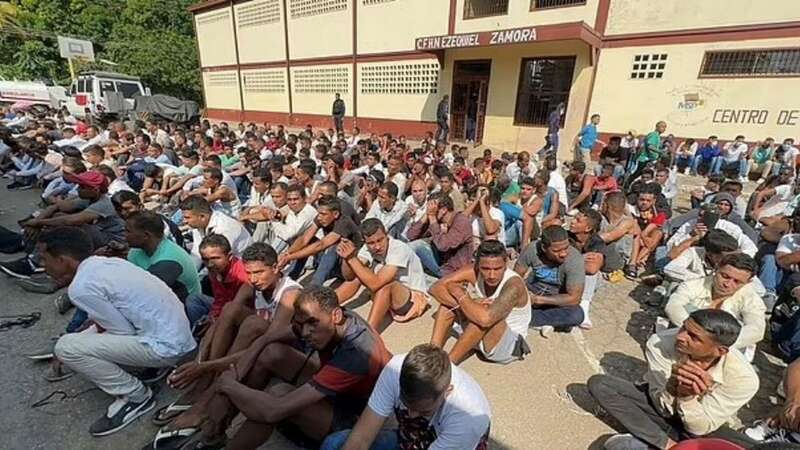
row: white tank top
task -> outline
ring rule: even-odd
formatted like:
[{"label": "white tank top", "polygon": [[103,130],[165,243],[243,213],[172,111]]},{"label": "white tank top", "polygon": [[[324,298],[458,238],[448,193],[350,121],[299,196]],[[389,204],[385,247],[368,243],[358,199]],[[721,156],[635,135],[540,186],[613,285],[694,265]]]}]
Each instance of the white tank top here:
[{"label": "white tank top", "polygon": [[[529,300],[523,306],[513,308],[505,320],[508,327],[513,331],[521,336],[526,337],[530,323],[532,314]],[[479,272],[476,285],[477,291],[485,298],[493,300],[499,295],[507,281],[513,278],[519,278],[523,286],[525,286],[524,280],[513,270],[506,268],[502,279],[492,295],[486,295],[484,289],[484,282]]]},{"label": "white tank top", "polygon": [[288,291],[295,289],[301,289],[302,287],[299,283],[287,276],[283,276],[277,283],[272,293],[272,296],[268,302],[261,291],[257,291],[255,297],[255,310],[263,317],[270,319],[273,317],[283,295]]}]

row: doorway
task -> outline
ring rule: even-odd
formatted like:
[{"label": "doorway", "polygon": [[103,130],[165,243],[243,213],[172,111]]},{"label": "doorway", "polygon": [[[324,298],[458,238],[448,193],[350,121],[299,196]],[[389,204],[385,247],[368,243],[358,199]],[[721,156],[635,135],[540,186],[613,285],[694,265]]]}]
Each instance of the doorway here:
[{"label": "doorway", "polygon": [[452,90],[451,119],[451,136],[453,140],[478,143],[482,142],[491,68],[491,60],[471,60],[467,61],[455,61]]}]

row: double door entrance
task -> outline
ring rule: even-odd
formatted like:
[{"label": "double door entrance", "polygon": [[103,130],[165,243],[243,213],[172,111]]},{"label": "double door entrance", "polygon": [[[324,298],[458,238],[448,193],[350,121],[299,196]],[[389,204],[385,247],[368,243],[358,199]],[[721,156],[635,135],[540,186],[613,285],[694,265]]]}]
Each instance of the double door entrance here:
[{"label": "double door entrance", "polygon": [[455,61],[451,99],[451,140],[473,142],[478,143],[482,142],[491,68],[491,60],[472,60],[468,61]]}]

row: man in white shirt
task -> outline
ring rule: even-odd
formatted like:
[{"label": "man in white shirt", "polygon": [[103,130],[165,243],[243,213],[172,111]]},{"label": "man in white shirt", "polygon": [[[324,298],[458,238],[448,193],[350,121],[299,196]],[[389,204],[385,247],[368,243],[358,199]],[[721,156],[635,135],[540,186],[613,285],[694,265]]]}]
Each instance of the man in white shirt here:
[{"label": "man in white shirt", "polygon": [[781,167],[787,167],[791,169],[793,173],[796,170],[798,157],[800,156],[800,149],[794,146],[795,142],[793,138],[786,138],[782,145],[776,153],[776,158],[779,164],[773,165],[773,174],[777,174]]},{"label": "man in white shirt", "polygon": [[748,181],[747,176],[747,163],[748,145],[744,142],[745,138],[743,135],[738,135],[735,140],[725,145],[720,156],[716,157],[712,162],[710,174],[721,174],[727,167],[735,165],[738,170],[739,177],[739,181],[744,183]]},{"label": "man in white shirt", "polygon": [[89,235],[76,227],[59,227],[43,233],[38,242],[38,250],[47,273],[62,285],[69,285],[68,292],[71,302],[85,312],[93,325],[81,332],[63,335],[55,345],[54,354],[64,364],[96,385],[103,391],[117,398],[90,428],[90,433],[95,436],[109,435],[125,427],[138,417],[150,411],[155,405],[154,395],[150,389],[120,366],[148,368],[171,367],[196,346],[183,306],[170,288],[155,276],[123,259],[92,256],[93,247]]},{"label": "man in white shirt", "polygon": [[377,200],[373,202],[371,207],[364,219],[375,218],[379,219],[388,233],[392,238],[399,238],[404,230],[406,222],[405,212],[408,207],[406,203],[398,200],[398,189],[395,183],[388,181],[379,188]]},{"label": "man in white shirt", "polygon": [[317,215],[316,209],[311,205],[306,202],[306,192],[303,186],[296,184],[292,184],[288,189],[286,195],[288,210],[285,216],[279,213],[273,213],[271,219],[271,225],[274,236],[270,244],[279,253],[288,248],[294,241],[299,236],[312,224]]},{"label": "man in white shirt", "polygon": [[[488,443],[491,413],[489,402],[477,382],[465,371],[450,363],[444,351],[430,344],[422,344],[413,348],[408,354],[394,356],[381,372],[366,408],[352,430],[344,430],[331,435],[322,443],[321,450],[366,450],[371,448],[392,449],[406,448],[474,450],[488,448]],[[383,429],[386,420],[393,415],[397,418],[398,429]]]},{"label": "man in white shirt", "polygon": [[341,303],[354,296],[361,284],[373,293],[368,322],[377,330],[381,330],[381,326],[388,315],[396,322],[407,322],[422,315],[428,306],[427,283],[420,259],[408,244],[389,237],[383,224],[378,219],[370,218],[361,223],[360,230],[364,240],[364,245],[359,251],[351,241],[341,240],[336,250],[342,261],[342,274],[346,282],[336,290]]},{"label": "man in white shirt", "polygon": [[411,186],[411,195],[405,198],[406,207],[405,214],[405,225],[400,238],[404,241],[408,242],[407,232],[411,224],[419,221],[426,217],[427,211],[428,188],[425,180],[419,179],[414,179]]},{"label": "man in white shirt", "polygon": [[525,151],[522,151],[517,154],[517,159],[506,167],[506,174],[512,182],[519,183],[520,177],[533,176],[537,170],[535,164],[531,161],[529,153]]},{"label": "man in white shirt", "polygon": [[550,177],[547,186],[557,191],[559,201],[563,206],[566,211],[568,208],[568,202],[569,202],[566,190],[566,182],[563,176],[560,172],[558,162],[555,156],[550,155],[545,159],[545,169],[550,172]]},{"label": "man in white shirt", "polygon": [[218,211],[212,211],[211,206],[207,200],[201,196],[193,195],[181,202],[179,207],[183,215],[183,220],[192,230],[192,245],[191,254],[199,268],[202,259],[199,250],[200,243],[208,234],[220,234],[226,237],[231,245],[232,253],[239,257],[250,243],[251,239],[250,233],[246,230],[240,222]]},{"label": "man in white shirt", "polygon": [[[689,220],[678,228],[666,244],[666,250],[668,251],[690,239],[699,232],[705,233],[709,231],[703,219],[706,213],[706,209],[701,209],[698,218]],[[719,229],[724,231],[736,239],[740,250],[751,257],[755,257],[758,250],[755,244],[742,230],[739,226],[725,219],[718,219],[712,229]]]}]

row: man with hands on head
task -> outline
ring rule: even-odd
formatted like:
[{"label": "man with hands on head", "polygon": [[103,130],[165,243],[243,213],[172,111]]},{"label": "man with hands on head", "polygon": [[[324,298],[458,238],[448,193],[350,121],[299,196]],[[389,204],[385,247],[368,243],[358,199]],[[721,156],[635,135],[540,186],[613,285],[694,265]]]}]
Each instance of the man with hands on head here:
[{"label": "man with hands on head", "polygon": [[[424,217],[410,226],[406,233],[411,247],[419,257],[426,270],[436,277],[448,274],[471,262],[473,250],[472,229],[470,218],[466,213],[456,211],[451,198],[441,193],[437,193],[430,196]],[[430,242],[422,238],[430,237]]]}]

